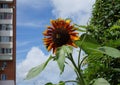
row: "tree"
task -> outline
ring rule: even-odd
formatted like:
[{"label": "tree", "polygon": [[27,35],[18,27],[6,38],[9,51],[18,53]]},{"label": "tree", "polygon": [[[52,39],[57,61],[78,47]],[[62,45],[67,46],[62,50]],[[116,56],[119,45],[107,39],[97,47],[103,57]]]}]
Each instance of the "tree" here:
[{"label": "tree", "polygon": [[[93,7],[92,16],[90,22],[90,26],[93,26],[88,29],[88,30],[92,38],[93,38],[98,42],[100,46],[109,46],[117,49],[120,50],[120,0],[96,0],[96,1]],[[107,55],[89,55],[88,58],[88,67],[85,71],[86,78],[89,82],[94,79],[97,78],[102,77],[106,79],[110,82],[111,85],[116,85],[120,84],[120,58],[112,58]],[[118,70],[115,70],[116,69]]]}]

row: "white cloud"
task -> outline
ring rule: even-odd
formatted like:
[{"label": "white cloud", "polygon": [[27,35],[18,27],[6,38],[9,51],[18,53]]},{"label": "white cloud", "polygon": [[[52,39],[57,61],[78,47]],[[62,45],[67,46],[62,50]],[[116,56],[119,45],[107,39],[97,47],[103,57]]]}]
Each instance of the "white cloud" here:
[{"label": "white cloud", "polygon": [[22,62],[17,65],[17,85],[21,85],[26,84],[33,85],[34,82],[38,84],[43,85],[47,82],[51,82],[56,83],[60,81],[61,80],[65,80],[74,79],[76,78],[75,74],[71,68],[67,66],[66,65],[64,73],[60,76],[60,72],[56,62],[51,61],[43,72],[37,77],[33,79],[28,81],[22,79],[26,78],[25,77],[27,73],[31,68],[40,64],[44,62],[45,62],[48,57],[48,55],[46,55],[37,47],[32,47],[32,48],[28,53],[25,60],[22,61]]},{"label": "white cloud", "polygon": [[47,58],[43,53],[38,47],[33,47],[28,53],[25,60],[21,62],[21,63],[17,65],[17,82],[18,82],[22,81],[25,77],[26,74],[31,68],[44,62]]},{"label": "white cloud", "polygon": [[82,24],[86,24],[91,15],[92,6],[95,1],[96,0],[51,0],[53,4],[54,10],[53,8],[53,13],[58,19],[58,17],[67,18],[71,18],[76,22]]}]

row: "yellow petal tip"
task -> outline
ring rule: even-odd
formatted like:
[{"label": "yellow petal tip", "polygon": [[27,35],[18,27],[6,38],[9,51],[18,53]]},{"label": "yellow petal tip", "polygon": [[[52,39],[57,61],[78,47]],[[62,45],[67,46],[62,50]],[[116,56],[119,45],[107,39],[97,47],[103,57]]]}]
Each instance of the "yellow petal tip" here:
[{"label": "yellow petal tip", "polygon": [[68,19],[67,18],[66,23],[70,23],[71,21],[72,20]]}]

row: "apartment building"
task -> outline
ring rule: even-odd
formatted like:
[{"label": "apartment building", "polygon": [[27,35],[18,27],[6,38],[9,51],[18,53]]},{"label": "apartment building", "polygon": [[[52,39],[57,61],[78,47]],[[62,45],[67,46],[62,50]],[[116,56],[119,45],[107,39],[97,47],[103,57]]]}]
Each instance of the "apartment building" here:
[{"label": "apartment building", "polygon": [[15,84],[16,80],[16,0],[0,0],[0,85],[16,85],[16,82]]}]

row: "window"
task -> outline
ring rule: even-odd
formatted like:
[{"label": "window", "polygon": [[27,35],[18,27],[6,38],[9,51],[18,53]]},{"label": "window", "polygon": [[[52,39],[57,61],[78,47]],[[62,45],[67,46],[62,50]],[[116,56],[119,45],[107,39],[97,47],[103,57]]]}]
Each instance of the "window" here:
[{"label": "window", "polygon": [[0,19],[4,19],[4,13],[0,13]]},{"label": "window", "polygon": [[12,25],[8,24],[6,28],[6,30],[12,30]]},{"label": "window", "polygon": [[12,14],[10,13],[4,13],[4,19],[12,19]]},{"label": "window", "polygon": [[12,24],[0,24],[0,30],[12,30]]},{"label": "window", "polygon": [[12,48],[0,48],[0,54],[5,54],[12,53]]},{"label": "window", "polygon": [[0,30],[2,30],[2,24],[0,24]]},{"label": "window", "polygon": [[2,25],[2,30],[5,30],[6,29],[6,25]]},{"label": "window", "polygon": [[0,51],[3,55],[5,53],[4,48],[0,48]]},{"label": "window", "polygon": [[7,15],[6,19],[12,19],[12,13],[7,13]]},{"label": "window", "polygon": [[9,7],[8,4],[0,4],[0,8],[8,8]]},{"label": "window", "polygon": [[10,36],[0,36],[0,42],[11,42],[12,41],[12,37]]},{"label": "window", "polygon": [[2,48],[0,48],[0,53],[2,53]]},{"label": "window", "polygon": [[11,49],[9,48],[7,48],[6,51],[6,53],[11,53]]},{"label": "window", "polygon": [[0,13],[0,19],[12,19],[12,13]]},{"label": "window", "polygon": [[7,79],[7,75],[5,74],[1,74],[1,80],[6,80]]},{"label": "window", "polygon": [[0,30],[5,30],[4,27],[6,25],[0,24]]},{"label": "window", "polygon": [[3,4],[3,8],[8,8],[8,4]]}]

